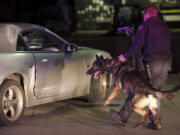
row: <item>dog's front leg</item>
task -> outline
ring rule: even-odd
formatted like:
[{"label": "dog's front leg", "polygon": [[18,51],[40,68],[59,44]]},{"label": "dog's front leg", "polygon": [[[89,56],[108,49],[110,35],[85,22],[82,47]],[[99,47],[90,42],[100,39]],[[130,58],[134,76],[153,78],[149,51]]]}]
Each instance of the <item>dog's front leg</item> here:
[{"label": "dog's front leg", "polygon": [[104,106],[108,106],[111,102],[117,95],[117,94],[121,92],[122,88],[123,87],[115,87],[110,95],[104,104]]}]

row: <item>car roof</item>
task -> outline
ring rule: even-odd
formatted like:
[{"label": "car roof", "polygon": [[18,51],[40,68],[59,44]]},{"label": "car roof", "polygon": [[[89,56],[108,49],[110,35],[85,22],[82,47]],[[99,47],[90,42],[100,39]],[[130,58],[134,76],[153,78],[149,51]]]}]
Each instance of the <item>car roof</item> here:
[{"label": "car roof", "polygon": [[16,50],[16,45],[18,36],[20,32],[36,29],[40,30],[44,30],[45,28],[41,26],[33,24],[23,23],[0,23],[0,42],[1,40],[0,45],[0,52],[15,52]]}]

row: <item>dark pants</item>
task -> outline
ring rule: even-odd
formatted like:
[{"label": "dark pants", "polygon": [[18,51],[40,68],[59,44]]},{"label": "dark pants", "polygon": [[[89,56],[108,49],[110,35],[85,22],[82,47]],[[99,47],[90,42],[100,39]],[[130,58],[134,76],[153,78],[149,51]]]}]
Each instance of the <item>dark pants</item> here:
[{"label": "dark pants", "polygon": [[164,58],[153,58],[155,59],[149,62],[148,63],[150,67],[151,76],[152,76],[151,80],[153,88],[160,90],[162,89],[162,88],[165,84],[167,80],[168,72],[169,70],[170,72],[171,67],[170,58],[166,57],[162,57]]},{"label": "dark pants", "polygon": [[[152,78],[151,76],[152,86],[156,89],[162,90],[161,89],[166,82],[167,78],[168,72],[169,71],[171,66],[169,58],[165,57],[166,58],[162,57],[163,58],[159,57],[161,58],[156,58],[149,62],[148,63],[150,67],[150,71]],[[127,122],[127,121],[131,114],[133,110],[133,108],[132,110],[133,105],[132,101],[133,95],[128,95],[127,99],[126,99],[124,104],[123,106],[118,113],[122,119],[123,122]],[[150,111],[149,119],[153,122],[153,118],[151,113]],[[158,115],[159,113],[160,106],[157,111]]]},{"label": "dark pants", "polygon": [[124,105],[123,106],[118,113],[122,119],[122,121],[126,123],[128,120],[133,110],[133,105],[132,101],[133,97],[133,94],[129,94],[125,101]]},{"label": "dark pants", "polygon": [[[161,90],[162,88],[165,84],[167,80],[168,72],[169,70],[170,72],[171,67],[170,58],[168,57],[156,57],[158,58],[154,58],[152,61],[148,62],[149,66],[150,66],[150,70],[151,76],[152,87],[156,89]],[[151,112],[149,110],[149,117],[150,121],[154,122],[153,121],[153,117]],[[159,103],[159,107],[157,111],[157,114],[159,114],[160,110],[160,105]]]}]

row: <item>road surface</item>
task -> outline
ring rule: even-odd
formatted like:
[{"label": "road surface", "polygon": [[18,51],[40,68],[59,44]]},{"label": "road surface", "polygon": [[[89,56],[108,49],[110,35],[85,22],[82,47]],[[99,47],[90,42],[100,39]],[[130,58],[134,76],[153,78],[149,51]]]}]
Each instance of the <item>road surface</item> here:
[{"label": "road surface", "polygon": [[[108,113],[111,108],[118,110],[122,105],[126,96],[125,94],[119,95],[112,103],[109,107],[87,105],[87,103],[83,101],[75,100],[68,100],[47,104],[42,105],[31,108],[26,109],[24,115],[20,121],[16,126],[8,127],[0,127],[0,135],[118,135],[122,134],[127,135],[178,135],[180,134],[180,92],[171,100],[161,100],[161,115],[163,127],[161,130],[156,131],[148,129],[147,128],[148,121],[145,122],[142,128],[136,129],[133,127],[140,118],[137,114],[133,113],[131,117],[128,122],[128,124],[125,128],[120,126],[110,119]],[[170,74],[169,77],[168,82],[164,88],[166,90],[167,90],[180,83],[180,73],[178,74]]]}]

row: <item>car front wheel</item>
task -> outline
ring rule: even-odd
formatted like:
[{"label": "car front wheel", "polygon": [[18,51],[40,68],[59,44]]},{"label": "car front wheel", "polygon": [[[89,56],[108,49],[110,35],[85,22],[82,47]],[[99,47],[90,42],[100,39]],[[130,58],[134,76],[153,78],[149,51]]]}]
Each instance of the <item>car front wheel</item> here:
[{"label": "car front wheel", "polygon": [[10,126],[16,124],[22,115],[24,111],[25,105],[25,101],[23,88],[21,86],[17,81],[11,80],[5,80],[2,84],[0,88],[0,125],[3,126]]},{"label": "car front wheel", "polygon": [[90,89],[89,93],[88,100],[90,103],[95,103],[93,104],[100,103],[100,104],[104,103],[105,100],[109,93],[108,89],[109,87],[109,81],[110,83],[109,78],[110,78],[109,75],[103,74],[104,75],[100,75],[100,76],[96,81],[92,76],[91,81]]}]

